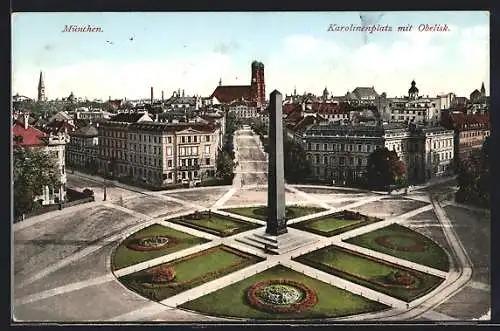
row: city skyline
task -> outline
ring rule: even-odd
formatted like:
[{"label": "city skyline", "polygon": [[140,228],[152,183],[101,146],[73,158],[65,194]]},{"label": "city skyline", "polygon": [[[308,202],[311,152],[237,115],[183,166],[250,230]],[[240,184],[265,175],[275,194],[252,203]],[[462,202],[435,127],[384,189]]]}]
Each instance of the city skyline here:
[{"label": "city skyline", "polygon": [[[374,86],[378,93],[386,92],[389,97],[406,95],[411,81],[415,79],[421,95],[433,95],[452,92],[466,97],[483,82],[489,95],[489,12],[477,12],[390,12],[361,14],[376,25],[393,27],[393,32],[331,32],[330,25],[344,26],[361,25],[360,12],[200,13],[30,13],[14,14],[12,21],[12,93],[36,98],[39,72],[43,70],[47,97],[51,99],[66,97],[72,92],[79,97],[107,99],[109,95],[114,98],[148,98],[151,86],[155,87],[155,96],[159,98],[163,89],[166,99],[177,89],[185,90],[187,95],[197,94],[208,97],[217,86],[220,79],[223,85],[248,85],[250,81],[250,64],[255,59],[265,64],[266,91],[279,90],[284,94],[309,92],[319,94],[326,86],[333,95],[342,95],[358,86]],[[449,32],[417,32],[420,24],[447,24]],[[99,27],[103,32],[61,32],[69,25]],[[413,32],[397,32],[397,27],[413,25]]]}]

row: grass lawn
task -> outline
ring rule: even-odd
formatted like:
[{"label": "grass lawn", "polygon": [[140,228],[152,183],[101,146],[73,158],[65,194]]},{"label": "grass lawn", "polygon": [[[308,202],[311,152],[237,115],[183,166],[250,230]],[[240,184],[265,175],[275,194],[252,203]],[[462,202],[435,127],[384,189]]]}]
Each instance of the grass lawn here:
[{"label": "grass lawn", "polygon": [[[145,261],[183,249],[207,242],[207,239],[201,238],[182,232],[158,224],[154,224],[135,233],[123,241],[117,248],[113,254],[112,263],[113,270],[116,270]],[[169,245],[162,249],[153,251],[139,251],[127,248],[128,243],[138,237],[150,236],[151,235],[163,235],[173,239]]]},{"label": "grass lawn", "polygon": [[[267,208],[266,206],[258,206],[254,207],[244,207],[232,208],[224,209],[224,211],[240,215],[265,221],[267,220],[267,216],[266,212]],[[320,207],[298,206],[286,206],[286,219],[292,219],[297,218],[312,214],[321,212],[327,210]]]},{"label": "grass lawn", "polygon": [[363,215],[361,219],[351,219],[343,217],[340,217],[341,212],[321,217],[292,224],[290,226],[298,229],[329,237],[363,226],[380,221],[380,219]]},{"label": "grass lawn", "polygon": [[194,219],[187,217],[177,218],[168,221],[182,225],[223,237],[232,235],[262,226],[262,225],[252,223],[217,214],[213,212],[209,215],[211,216],[205,215],[198,219]]},{"label": "grass lawn", "polygon": [[[183,308],[214,316],[245,318],[262,320],[291,319],[312,319],[331,318],[377,311],[389,308],[382,304],[375,302],[307,276],[282,266],[278,265],[241,281],[199,298],[181,305],[181,308]],[[286,279],[296,281],[306,285],[315,291],[319,301],[307,311],[300,313],[277,313],[273,314],[261,311],[252,307],[246,303],[246,291],[253,284],[260,281],[274,279]]]},{"label": "grass lawn", "polygon": [[165,285],[157,286],[157,292],[156,297],[150,285],[144,283],[148,282],[147,274],[150,269],[145,270],[121,277],[119,280],[129,288],[148,298],[159,301],[189,289],[236,271],[252,264],[262,261],[261,258],[224,246],[218,246],[204,251],[190,255],[168,263],[163,265],[172,266],[176,273],[175,279]]},{"label": "grass lawn", "polygon": [[[388,226],[347,240],[346,242],[404,259],[410,261],[424,265],[444,271],[448,271],[450,266],[448,256],[444,250],[435,242],[419,233],[400,225],[396,224],[392,224]],[[383,236],[390,236],[390,242],[398,246],[410,246],[416,242],[424,243],[425,251],[404,251],[387,247],[376,242],[376,238]],[[413,242],[411,238],[414,238]]]},{"label": "grass lawn", "polygon": [[[438,277],[391,264],[387,262],[375,259],[346,250],[332,245],[296,258],[298,262],[308,265],[367,287],[400,299],[409,302],[427,293],[438,286],[444,279]],[[405,271],[409,271],[418,279],[415,287],[407,287],[389,284],[386,280],[388,275],[398,270]]]}]

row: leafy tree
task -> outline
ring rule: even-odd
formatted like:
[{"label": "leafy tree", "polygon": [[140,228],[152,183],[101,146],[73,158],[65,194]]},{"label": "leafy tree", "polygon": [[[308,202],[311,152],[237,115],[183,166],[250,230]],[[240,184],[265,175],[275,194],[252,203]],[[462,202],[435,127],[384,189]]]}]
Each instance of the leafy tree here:
[{"label": "leafy tree", "polygon": [[14,182],[14,213],[16,217],[35,209],[37,205],[34,200],[37,195],[41,194],[46,186],[55,188],[60,186],[60,176],[58,167],[55,160],[46,152],[39,150],[31,149],[17,148],[14,152],[13,176]]},{"label": "leafy tree", "polygon": [[285,176],[286,180],[291,183],[298,183],[310,177],[312,173],[311,163],[307,160],[305,152],[302,147],[298,142],[287,139],[286,134],[283,139],[284,143],[284,151],[283,149],[285,160],[284,166]]},{"label": "leafy tree", "polygon": [[217,177],[221,178],[226,179],[232,178],[233,175],[234,163],[233,159],[231,155],[228,151],[222,150],[224,151],[219,152],[217,158]]},{"label": "leafy tree", "polygon": [[371,188],[382,189],[391,185],[404,183],[406,170],[403,162],[399,158],[395,151],[390,151],[386,148],[378,149],[371,153],[368,159],[367,166],[367,183]]}]

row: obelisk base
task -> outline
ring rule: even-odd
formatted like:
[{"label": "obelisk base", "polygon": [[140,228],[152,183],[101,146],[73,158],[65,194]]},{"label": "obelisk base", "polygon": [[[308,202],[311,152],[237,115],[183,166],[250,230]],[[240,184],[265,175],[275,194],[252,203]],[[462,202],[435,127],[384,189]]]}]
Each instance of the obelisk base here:
[{"label": "obelisk base", "polygon": [[266,233],[273,236],[276,236],[287,233],[286,220],[281,220],[271,221],[267,221]]}]

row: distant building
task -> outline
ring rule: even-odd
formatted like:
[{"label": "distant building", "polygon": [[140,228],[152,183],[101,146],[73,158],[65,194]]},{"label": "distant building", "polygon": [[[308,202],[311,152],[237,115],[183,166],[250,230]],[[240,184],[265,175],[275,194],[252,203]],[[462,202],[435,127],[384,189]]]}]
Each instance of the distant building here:
[{"label": "distant building", "polygon": [[211,101],[210,104],[228,104],[236,100],[242,100],[255,102],[258,109],[264,108],[266,94],[265,91],[264,64],[255,60],[251,66],[251,85],[222,85],[222,80],[219,81],[219,85],[210,96]]},{"label": "distant building", "polygon": [[66,197],[66,182],[65,147],[68,142],[67,136],[59,135],[47,134],[29,125],[29,114],[24,114],[23,119],[20,118],[14,122],[12,129],[13,144],[15,153],[17,148],[24,148],[38,150],[48,153],[54,159],[59,171],[61,185],[57,187],[45,187],[42,192],[35,192],[37,195],[35,199],[42,205],[47,205],[65,201]]},{"label": "distant building", "polygon": [[459,111],[451,111],[444,117],[442,122],[444,127],[454,131],[454,140],[455,152],[457,164],[461,161],[466,159],[475,154],[480,150],[486,138],[490,136],[490,122],[489,115],[485,114],[469,114]]},{"label": "distant building", "polygon": [[238,119],[245,119],[254,118],[258,115],[256,102],[241,100],[236,100],[231,102],[228,106],[228,112],[230,113],[234,113]]},{"label": "distant building", "polygon": [[45,92],[45,86],[43,78],[43,74],[44,73],[40,72],[39,81],[37,89],[38,93],[38,97],[37,100],[40,101],[45,101],[47,100]]}]

